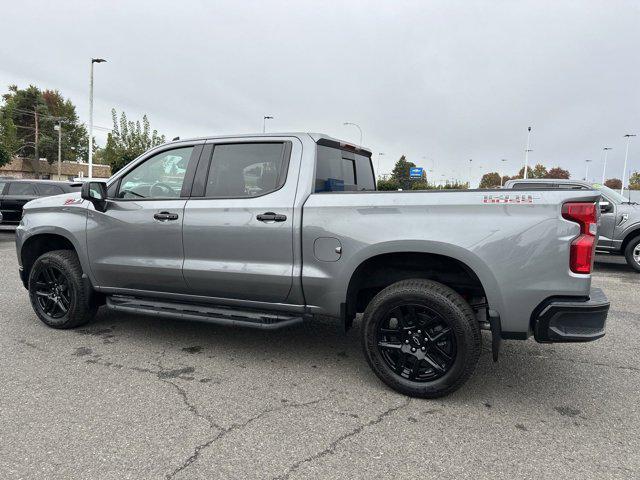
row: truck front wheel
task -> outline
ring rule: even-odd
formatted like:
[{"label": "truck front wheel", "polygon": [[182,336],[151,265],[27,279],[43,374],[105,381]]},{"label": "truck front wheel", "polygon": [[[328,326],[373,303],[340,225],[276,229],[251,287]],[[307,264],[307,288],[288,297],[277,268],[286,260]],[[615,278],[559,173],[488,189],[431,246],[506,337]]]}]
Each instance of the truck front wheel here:
[{"label": "truck front wheel", "polygon": [[36,314],[42,322],[51,327],[61,329],[73,328],[87,323],[96,313],[97,305],[89,296],[82,283],[82,268],[75,252],[68,250],[58,250],[45,253],[35,261],[30,271],[28,285],[31,304]]},{"label": "truck front wheel", "polygon": [[413,397],[432,398],[444,396],[458,389],[473,373],[481,352],[481,337],[479,325],[468,303],[457,292],[442,284],[430,280],[415,279],[396,282],[377,294],[364,311],[362,329],[362,344],[367,361],[377,376],[394,390]]},{"label": "truck front wheel", "polygon": [[637,236],[630,241],[627,245],[624,252],[625,257],[628,264],[630,266],[638,272],[640,272],[640,236]]}]

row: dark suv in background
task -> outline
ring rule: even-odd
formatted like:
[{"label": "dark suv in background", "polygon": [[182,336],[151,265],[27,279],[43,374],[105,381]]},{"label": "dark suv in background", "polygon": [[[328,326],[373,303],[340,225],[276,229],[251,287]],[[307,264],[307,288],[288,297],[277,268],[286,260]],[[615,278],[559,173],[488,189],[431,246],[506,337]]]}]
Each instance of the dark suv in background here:
[{"label": "dark suv in background", "polygon": [[29,180],[0,178],[0,225],[18,225],[21,219],[24,205],[28,202],[36,198],[57,195],[72,192],[80,191],[81,183],[60,182],[45,180]]}]

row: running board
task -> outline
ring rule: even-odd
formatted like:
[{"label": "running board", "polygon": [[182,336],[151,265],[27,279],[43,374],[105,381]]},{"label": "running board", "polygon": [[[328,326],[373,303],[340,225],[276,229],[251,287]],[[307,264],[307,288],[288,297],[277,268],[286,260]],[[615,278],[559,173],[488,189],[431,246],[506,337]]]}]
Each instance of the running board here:
[{"label": "running board", "polygon": [[188,320],[201,321],[214,324],[230,326],[237,326],[268,330],[274,330],[302,323],[305,319],[301,316],[294,316],[284,313],[270,312],[257,310],[235,309],[219,306],[173,302],[163,300],[115,295],[106,298],[106,303],[109,308],[122,312],[143,314]]}]

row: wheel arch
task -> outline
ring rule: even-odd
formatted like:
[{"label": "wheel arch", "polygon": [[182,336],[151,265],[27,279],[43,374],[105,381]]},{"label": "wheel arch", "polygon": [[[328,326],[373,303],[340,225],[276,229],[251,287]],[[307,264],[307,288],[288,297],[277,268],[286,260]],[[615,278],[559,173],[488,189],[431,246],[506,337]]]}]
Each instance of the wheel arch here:
[{"label": "wheel arch", "polygon": [[631,226],[629,230],[625,232],[625,235],[621,245],[621,251],[623,255],[626,248],[629,243],[636,238],[640,236],[640,224],[635,224],[637,225]]},{"label": "wheel arch", "polygon": [[489,267],[472,251],[450,244],[439,242],[409,242],[393,242],[387,245],[378,245],[368,250],[366,255],[360,255],[351,270],[342,311],[345,328],[349,328],[356,314],[362,311],[367,302],[381,290],[392,283],[411,278],[423,278],[437,281],[446,285],[467,297],[474,294],[485,297],[492,309],[501,310],[502,299],[495,276]]},{"label": "wheel arch", "polygon": [[23,270],[23,278],[28,279],[30,271],[36,259],[45,253],[57,250],[71,250],[75,252],[79,259],[83,269],[86,273],[86,267],[80,254],[81,250],[75,238],[63,229],[57,228],[50,231],[42,231],[34,233],[23,239],[22,239],[18,250],[20,263]]}]

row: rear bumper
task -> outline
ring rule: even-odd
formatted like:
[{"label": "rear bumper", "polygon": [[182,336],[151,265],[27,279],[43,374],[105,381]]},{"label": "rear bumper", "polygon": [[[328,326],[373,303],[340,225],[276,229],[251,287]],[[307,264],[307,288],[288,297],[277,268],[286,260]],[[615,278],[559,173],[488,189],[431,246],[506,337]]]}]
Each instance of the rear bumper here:
[{"label": "rear bumper", "polygon": [[536,309],[533,320],[534,338],[541,343],[564,342],[584,342],[596,340],[604,336],[606,320],[610,303],[601,289],[593,288],[588,299],[552,298],[545,301]]}]

